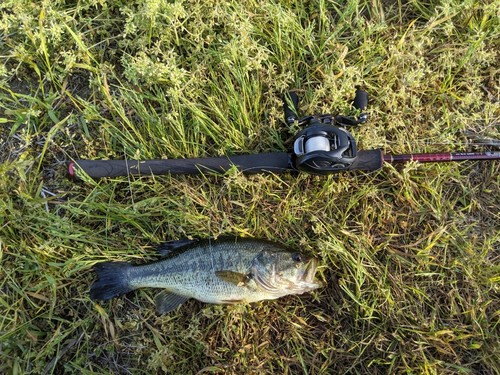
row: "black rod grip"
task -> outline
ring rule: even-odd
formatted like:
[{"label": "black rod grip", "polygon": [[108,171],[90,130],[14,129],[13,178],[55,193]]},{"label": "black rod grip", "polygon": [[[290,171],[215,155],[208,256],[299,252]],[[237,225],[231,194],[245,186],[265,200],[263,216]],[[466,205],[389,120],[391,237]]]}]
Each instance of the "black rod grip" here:
[{"label": "black rod grip", "polygon": [[357,89],[353,103],[353,106],[357,109],[359,109],[363,111],[367,109],[368,103],[368,93],[365,91],[361,89]]},{"label": "black rod grip", "polygon": [[[283,99],[283,108],[284,112],[285,120],[288,125],[290,125],[294,123],[294,121],[298,119],[298,107],[299,99],[298,95],[294,92],[291,91],[286,94]],[[290,102],[291,106],[289,104]]]},{"label": "black rod grip", "polygon": [[85,172],[89,177],[94,178],[113,177],[131,175],[140,175],[195,174],[224,173],[234,166],[239,170],[246,174],[265,173],[282,173],[294,169],[291,160],[291,155],[284,152],[276,152],[272,153],[268,153],[248,155],[240,155],[228,157],[191,158],[183,159],[161,159],[140,161],[136,160],[76,160],[68,164],[68,173],[70,178],[80,179],[79,171]]}]

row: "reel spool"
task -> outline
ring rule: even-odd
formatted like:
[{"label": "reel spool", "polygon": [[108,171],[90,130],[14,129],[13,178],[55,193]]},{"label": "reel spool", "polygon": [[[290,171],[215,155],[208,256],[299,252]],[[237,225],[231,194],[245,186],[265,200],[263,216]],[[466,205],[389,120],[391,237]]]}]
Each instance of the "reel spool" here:
[{"label": "reel spool", "polygon": [[349,169],[357,155],[356,142],[352,135],[347,131],[336,126],[319,124],[314,121],[311,125],[297,134],[294,143],[295,166],[298,170],[305,171],[310,173],[324,175]]}]

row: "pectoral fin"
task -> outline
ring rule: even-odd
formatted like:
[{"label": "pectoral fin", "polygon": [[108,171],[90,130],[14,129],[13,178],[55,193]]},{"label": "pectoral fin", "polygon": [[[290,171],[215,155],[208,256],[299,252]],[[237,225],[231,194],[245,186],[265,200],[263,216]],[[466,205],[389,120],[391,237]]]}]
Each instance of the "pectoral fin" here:
[{"label": "pectoral fin", "polygon": [[241,303],[245,301],[242,299],[234,299],[232,300],[221,300],[221,303],[228,304],[232,304],[230,305]]},{"label": "pectoral fin", "polygon": [[228,270],[224,270],[220,271],[215,271],[216,276],[220,279],[238,286],[245,286],[248,282],[250,279],[250,275],[248,275]]},{"label": "pectoral fin", "polygon": [[156,309],[159,314],[164,314],[168,313],[172,311],[189,299],[189,298],[166,291],[162,291],[157,295],[155,300],[156,304]]}]

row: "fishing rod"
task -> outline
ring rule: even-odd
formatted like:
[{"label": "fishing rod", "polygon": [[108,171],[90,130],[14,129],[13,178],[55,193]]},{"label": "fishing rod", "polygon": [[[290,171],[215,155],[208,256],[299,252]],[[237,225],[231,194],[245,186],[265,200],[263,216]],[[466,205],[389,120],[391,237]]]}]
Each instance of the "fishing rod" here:
[{"label": "fishing rod", "polygon": [[366,123],[369,116],[365,113],[368,103],[368,95],[365,90],[357,89],[353,103],[354,108],[361,112],[357,117],[327,114],[298,117],[299,96],[293,91],[284,96],[283,107],[286,123],[290,126],[296,123],[304,128],[294,137],[293,150],[286,152],[277,152],[217,157],[174,159],[138,160],[83,160],[79,159],[69,162],[68,173],[71,178],[80,179],[82,172],[93,178],[114,177],[132,175],[138,176],[147,175],[223,173],[234,167],[245,174],[268,173],[304,172],[319,175],[325,175],[351,170],[374,171],[380,169],[384,163],[405,163],[411,161],[426,163],[452,162],[474,160],[500,160],[500,152],[455,152],[400,154],[383,154],[381,149],[367,150],[357,150],[356,142],[352,134],[345,128]]}]

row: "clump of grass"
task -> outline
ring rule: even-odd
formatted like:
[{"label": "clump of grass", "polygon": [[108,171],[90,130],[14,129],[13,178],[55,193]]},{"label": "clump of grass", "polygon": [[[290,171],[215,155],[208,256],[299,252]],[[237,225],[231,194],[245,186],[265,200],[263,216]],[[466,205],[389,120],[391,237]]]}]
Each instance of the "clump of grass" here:
[{"label": "clump of grass", "polygon": [[[498,275],[500,184],[498,163],[388,166],[378,173],[329,176],[244,176],[233,170],[222,176],[120,178],[72,183],[65,178],[66,162],[72,158],[174,158],[286,150],[296,129],[285,128],[280,99],[289,88],[300,92],[302,113],[353,113],[350,104],[356,84],[364,86],[370,94],[369,123],[353,130],[361,149],[380,148],[392,153],[467,149],[466,130],[484,137],[499,138],[498,36],[497,2],[437,0],[388,3],[377,1],[320,2],[214,1],[170,2],[159,0],[122,3],[113,1],[48,2],[10,1],[0,4],[0,145],[0,373],[369,373],[497,374],[499,361]],[[171,315],[156,316],[153,305],[155,291],[143,290],[107,303],[95,303],[88,298],[92,264],[104,260],[148,261],[154,258],[153,244],[173,238],[219,236],[229,234],[273,239],[323,259],[319,277],[328,285],[315,293],[249,305],[209,306],[191,300]]]}]

